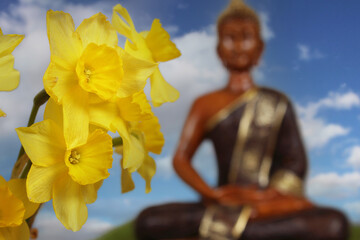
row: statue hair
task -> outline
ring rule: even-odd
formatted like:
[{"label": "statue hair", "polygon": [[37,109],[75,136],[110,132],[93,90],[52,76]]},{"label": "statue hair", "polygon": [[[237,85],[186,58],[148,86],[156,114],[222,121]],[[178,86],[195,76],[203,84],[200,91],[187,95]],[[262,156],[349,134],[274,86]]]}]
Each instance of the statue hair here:
[{"label": "statue hair", "polygon": [[260,30],[260,21],[258,16],[254,10],[247,5],[245,4],[243,0],[230,0],[229,4],[225,10],[219,15],[217,23],[217,27],[219,28],[219,26],[227,20],[233,18],[238,18],[251,21],[255,23],[259,28]]}]

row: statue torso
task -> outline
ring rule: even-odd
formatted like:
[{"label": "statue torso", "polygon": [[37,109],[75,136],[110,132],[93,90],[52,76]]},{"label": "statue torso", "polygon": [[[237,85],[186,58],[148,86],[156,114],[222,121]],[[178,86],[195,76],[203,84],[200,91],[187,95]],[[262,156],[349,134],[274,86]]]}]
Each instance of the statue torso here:
[{"label": "statue torso", "polygon": [[284,95],[271,89],[261,88],[255,88],[248,91],[217,113],[208,121],[206,138],[210,139],[213,143],[217,157],[218,171],[218,185],[225,185],[230,183],[243,185],[254,184],[264,187],[268,186],[270,171],[272,166],[275,147],[280,126],[285,115],[288,100]]}]

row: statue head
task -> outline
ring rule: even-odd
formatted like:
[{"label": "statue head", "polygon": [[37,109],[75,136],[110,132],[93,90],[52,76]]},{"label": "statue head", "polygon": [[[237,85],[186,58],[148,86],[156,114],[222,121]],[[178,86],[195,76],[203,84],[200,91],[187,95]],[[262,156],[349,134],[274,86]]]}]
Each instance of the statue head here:
[{"label": "statue head", "polygon": [[217,48],[218,54],[226,68],[230,70],[246,71],[249,70],[258,63],[264,46],[263,41],[261,37],[260,24],[259,18],[255,12],[241,0],[231,0],[227,8],[223,11],[219,17],[217,26],[218,32],[218,44]]}]

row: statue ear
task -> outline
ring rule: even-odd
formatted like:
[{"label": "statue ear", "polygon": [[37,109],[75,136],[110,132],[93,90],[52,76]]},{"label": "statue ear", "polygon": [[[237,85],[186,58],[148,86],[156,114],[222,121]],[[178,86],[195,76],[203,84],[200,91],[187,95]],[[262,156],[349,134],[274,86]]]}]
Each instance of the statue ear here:
[{"label": "statue ear", "polygon": [[218,40],[217,48],[216,48],[218,56],[224,65],[226,65],[226,62],[222,55],[222,53],[220,49],[220,43]]}]

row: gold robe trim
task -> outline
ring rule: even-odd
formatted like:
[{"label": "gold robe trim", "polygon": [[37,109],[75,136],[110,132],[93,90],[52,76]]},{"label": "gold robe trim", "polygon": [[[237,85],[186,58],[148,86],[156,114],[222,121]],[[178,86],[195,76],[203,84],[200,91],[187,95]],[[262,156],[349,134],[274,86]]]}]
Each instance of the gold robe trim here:
[{"label": "gold robe trim", "polygon": [[257,87],[254,87],[248,90],[224,108],[211,117],[207,122],[205,127],[206,131],[209,131],[214,128],[217,124],[225,119],[235,110],[240,106],[246,102],[252,99],[253,97],[257,95],[258,89]]},{"label": "gold robe trim", "polygon": [[269,182],[269,176],[278,135],[281,125],[283,119],[287,109],[287,100],[284,95],[261,89],[251,100],[247,102],[244,112],[239,122],[237,137],[233,152],[230,168],[229,177],[229,182],[235,184],[246,179],[249,184],[258,184],[262,187],[268,186]]},{"label": "gold robe trim", "polygon": [[[238,170],[240,167],[241,162],[239,160],[241,157],[243,153],[243,149],[248,135],[250,130],[250,125],[252,121],[254,116],[256,99],[253,99],[253,101],[247,103],[242,118],[240,119],[237,136],[238,135],[235,145],[231,162],[231,169],[229,175],[229,182],[232,183],[236,183],[237,173],[238,175]],[[237,159],[238,161],[235,160]]]},{"label": "gold robe trim", "polygon": [[270,169],[272,164],[273,156],[277,139],[281,124],[287,109],[287,103],[283,95],[281,97],[278,104],[276,108],[274,120],[272,130],[269,137],[269,141],[263,161],[260,169],[259,176],[259,185],[263,187],[266,187],[269,183],[269,179]]},{"label": "gold robe trim", "polygon": [[251,206],[245,205],[233,229],[232,230],[232,235],[234,238],[235,239],[240,239],[240,238],[243,233],[250,218],[252,211],[252,210]]},{"label": "gold robe trim", "polygon": [[[236,240],[240,238],[244,231],[252,212],[252,207],[247,205],[240,207],[235,207],[216,205],[207,207],[199,228],[200,236],[202,240]],[[238,213],[238,215],[235,214]]]},{"label": "gold robe trim", "polygon": [[283,169],[284,170],[279,170],[271,177],[269,186],[274,188],[278,190],[280,192],[284,194],[288,194],[293,195],[299,197],[303,197],[304,195],[304,188],[302,179],[295,174],[291,171]]}]

